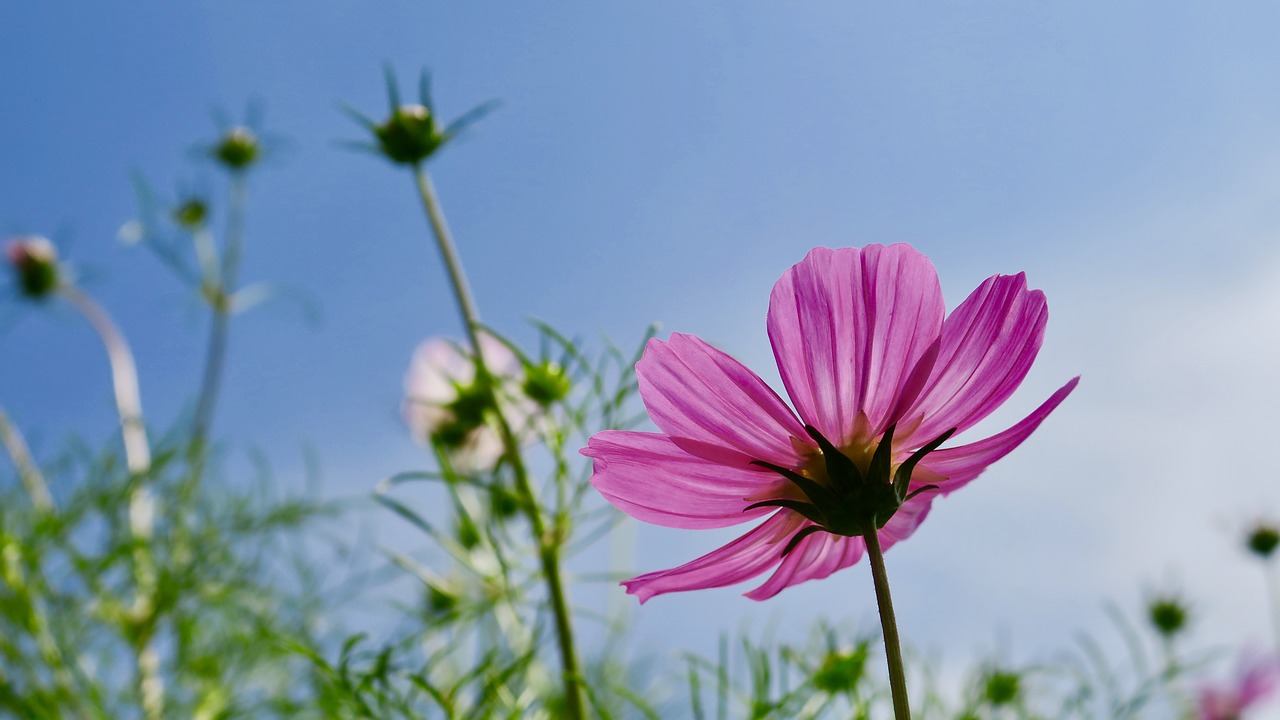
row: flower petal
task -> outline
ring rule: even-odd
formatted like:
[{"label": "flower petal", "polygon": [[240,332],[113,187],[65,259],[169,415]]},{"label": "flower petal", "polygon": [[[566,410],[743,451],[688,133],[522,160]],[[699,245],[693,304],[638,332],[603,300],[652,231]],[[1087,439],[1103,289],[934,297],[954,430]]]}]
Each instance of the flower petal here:
[{"label": "flower petal", "polygon": [[[786,588],[806,581],[825,578],[834,572],[857,563],[864,554],[865,546],[863,538],[840,536],[825,532],[817,532],[804,539],[783,559],[781,564],[764,584],[746,593],[746,597],[755,600],[767,600]],[[805,527],[813,524],[806,522]]]},{"label": "flower petal", "polygon": [[1039,425],[1074,389],[1080,380],[1077,376],[1064,385],[1040,406],[1017,424],[998,434],[977,442],[936,451],[926,456],[917,467],[918,481],[938,485],[942,495],[950,494],[980,475],[988,466],[1006,455],[1024,441]]},{"label": "flower petal", "polygon": [[937,491],[927,490],[903,504],[879,532],[882,550],[886,551],[897,543],[910,537],[923,522],[930,512],[933,500],[937,495]]},{"label": "flower petal", "polygon": [[729,448],[741,454],[743,462],[763,460],[789,466],[801,460],[796,443],[814,446],[787,404],[753,372],[731,357],[692,335],[673,333],[669,341],[650,340],[636,369],[640,393],[652,420],[663,432],[675,438],[686,438],[714,447]]},{"label": "flower petal", "polygon": [[[749,599],[764,600],[772,597],[784,589],[806,581],[825,578],[836,571],[857,564],[865,553],[865,540],[860,537],[847,537],[819,531],[804,539],[783,559],[781,564],[764,584],[745,594]],[[903,505],[878,533],[882,549],[886,551],[898,542],[907,538],[918,528],[930,511],[934,492],[926,491]],[[806,521],[803,526],[813,525]]]},{"label": "flower petal", "polygon": [[720,587],[738,583],[762,573],[779,562],[787,539],[806,521],[796,513],[783,510],[777,512],[755,528],[726,545],[697,559],[673,569],[648,573],[623,582],[629,594],[636,595],[642,603],[657,595],[666,593]]},{"label": "flower petal", "polygon": [[919,362],[940,335],[945,310],[936,271],[926,257],[903,243],[887,247],[874,245],[863,248],[814,248],[803,261],[789,269],[773,287],[768,315],[768,331],[782,379],[801,417],[838,445],[849,442],[853,424],[861,412],[866,414],[876,435],[896,419],[890,417]]},{"label": "flower petal", "polygon": [[993,276],[980,285],[944,322],[938,356],[931,375],[917,401],[904,415],[909,418],[923,418],[923,422],[912,432],[912,446],[921,446],[952,427],[962,431],[983,419],[1010,396],[1026,376],[1042,344],[1048,313],[1044,294],[1038,290],[1028,290],[1024,273],[1011,276]]},{"label": "flower petal", "polygon": [[669,527],[696,529],[723,527],[741,523],[774,512],[777,508],[763,507],[744,512],[747,505],[758,500],[782,496],[786,481],[773,472],[752,466],[726,466],[689,454],[665,435],[625,431],[604,431],[593,436],[581,453],[594,459],[594,470],[590,483],[613,505],[629,515],[643,521]]}]

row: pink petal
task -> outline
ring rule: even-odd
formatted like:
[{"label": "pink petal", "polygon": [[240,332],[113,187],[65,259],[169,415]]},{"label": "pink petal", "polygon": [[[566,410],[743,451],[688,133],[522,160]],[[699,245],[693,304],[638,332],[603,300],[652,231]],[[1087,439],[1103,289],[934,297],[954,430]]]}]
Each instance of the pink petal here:
[{"label": "pink petal", "polygon": [[728,448],[741,455],[741,461],[762,460],[790,466],[801,459],[796,443],[814,446],[789,407],[765,382],[743,365],[695,336],[673,333],[669,341],[650,340],[636,369],[640,392],[652,421],[668,436],[693,440],[711,447]]},{"label": "pink petal", "polygon": [[[822,579],[836,571],[857,564],[865,553],[865,541],[860,537],[847,537],[819,531],[804,539],[783,559],[781,564],[764,584],[747,593],[746,597],[756,600],[764,600],[772,597],[782,590],[809,580]],[[927,491],[904,504],[878,533],[882,549],[886,551],[898,542],[907,538],[918,528],[930,511],[933,493]],[[802,526],[809,526],[813,523],[805,522]]]},{"label": "pink petal", "polygon": [[642,603],[659,594],[719,587],[735,584],[756,576],[779,563],[787,539],[806,521],[799,515],[787,510],[780,510],[747,533],[724,546],[688,563],[673,569],[648,573],[623,582],[628,593],[636,595]]},{"label": "pink petal", "polygon": [[744,512],[745,506],[757,500],[784,496],[786,481],[771,471],[748,465],[733,467],[712,462],[684,451],[665,435],[624,431],[604,431],[593,436],[581,453],[595,460],[591,483],[611,504],[639,520],[669,527],[696,529],[723,527],[748,521],[776,511],[768,506]]},{"label": "pink petal", "polygon": [[904,414],[907,418],[923,418],[923,423],[913,431],[911,445],[920,447],[952,427],[962,431],[983,419],[1010,396],[1026,376],[1042,344],[1048,312],[1043,292],[1027,289],[1024,273],[1013,276],[993,276],[980,285],[946,320],[943,326],[938,357],[924,390],[912,408]]},{"label": "pink petal", "polygon": [[918,480],[922,482],[927,478],[929,483],[939,485],[941,494],[950,494],[980,475],[988,466],[1006,455],[1024,441],[1039,425],[1074,389],[1079,381],[1077,376],[1059,389],[1039,407],[1017,424],[998,434],[977,442],[936,451],[926,456],[917,466]]},{"label": "pink petal", "polygon": [[[782,561],[780,565],[764,584],[746,593],[746,597],[755,600],[766,600],[786,588],[806,581],[825,578],[834,572],[857,563],[864,553],[865,547],[862,538],[839,536],[824,532],[817,532],[802,540]],[[813,525],[805,521],[804,526]]]},{"label": "pink petal", "polygon": [[860,413],[866,413],[876,434],[896,418],[890,417],[918,364],[939,336],[945,310],[936,272],[927,258],[906,244],[887,246],[870,245],[864,248],[816,248],[783,275],[772,290],[767,327],[782,379],[800,415],[836,444],[849,443],[853,423]]},{"label": "pink petal", "polygon": [[936,491],[925,491],[903,504],[878,533],[883,551],[887,551],[897,543],[910,537],[923,522],[931,510],[933,498],[937,496]]}]

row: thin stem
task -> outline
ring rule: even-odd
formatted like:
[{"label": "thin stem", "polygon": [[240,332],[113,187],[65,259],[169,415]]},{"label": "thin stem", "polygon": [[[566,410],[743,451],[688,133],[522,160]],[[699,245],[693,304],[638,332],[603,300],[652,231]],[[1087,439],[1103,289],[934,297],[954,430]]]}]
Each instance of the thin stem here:
[{"label": "thin stem", "polygon": [[126,341],[104,310],[75,286],[67,285],[60,288],[61,295],[80,311],[99,335],[107,353],[112,373],[114,391],[121,424],[127,465],[132,475],[139,475],[148,471],[151,463],[150,451],[143,420],[136,365],[131,351]]},{"label": "thin stem", "polygon": [[[151,455],[143,419],[136,365],[127,341],[104,310],[86,294],[73,285],[64,285],[58,289],[62,296],[81,312],[99,335],[108,356],[122,431],[127,466],[134,481],[129,500],[129,524],[133,542],[133,561],[135,596],[131,614],[133,622],[146,627],[154,626],[158,576],[150,548],[154,533],[155,500],[144,478],[151,468]],[[164,686],[153,631],[142,632],[135,646],[136,678],[144,716],[148,720],[161,720],[164,715]]]},{"label": "thin stem", "polygon": [[32,460],[29,450],[21,433],[0,408],[0,441],[6,448],[22,483],[37,510],[43,513],[51,512],[56,509],[53,499],[43,476]]},{"label": "thin stem", "polygon": [[516,486],[537,547],[540,565],[546,584],[553,615],[562,669],[567,720],[584,720],[585,714],[568,600],[559,565],[559,553],[564,533],[558,528],[549,533],[521,455],[519,442],[500,407],[500,399],[484,358],[479,336],[479,315],[458,255],[433,186],[421,164],[414,166],[414,176],[423,206],[450,279],[461,317],[475,355],[477,378],[491,395],[493,406],[497,408],[496,421],[505,452],[505,458],[512,470]]},{"label": "thin stem", "polygon": [[211,427],[226,359],[230,317],[233,311],[232,300],[236,288],[244,240],[244,222],[247,185],[243,173],[235,173],[231,180],[226,232],[226,243],[220,270],[216,274],[208,271],[203,281],[206,285],[206,294],[213,310],[203,378],[194,418],[190,447],[192,454],[201,453]]},{"label": "thin stem", "polygon": [[894,614],[885,564],[876,528],[872,527],[864,535],[873,575],[873,579],[881,621],[886,652],[894,710],[895,720],[910,720],[909,702],[906,688],[904,667],[896,621]]}]

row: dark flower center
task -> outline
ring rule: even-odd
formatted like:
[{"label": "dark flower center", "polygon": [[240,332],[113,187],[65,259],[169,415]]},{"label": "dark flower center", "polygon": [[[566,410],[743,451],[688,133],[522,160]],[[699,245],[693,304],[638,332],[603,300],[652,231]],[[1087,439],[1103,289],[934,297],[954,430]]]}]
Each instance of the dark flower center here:
[{"label": "dark flower center", "polygon": [[862,536],[882,528],[903,504],[919,493],[937,487],[929,484],[909,492],[911,476],[918,462],[948,439],[956,430],[949,430],[918,450],[894,469],[892,459],[893,425],[888,428],[863,467],[827,439],[814,426],[806,425],[805,430],[819,446],[827,482],[822,483],[793,469],[758,460],[751,463],[778,473],[798,488],[808,500],[777,498],[751,504],[745,510],[763,507],[782,507],[798,513],[814,523],[793,536],[782,554],[786,556],[808,535],[821,531],[849,537]]}]

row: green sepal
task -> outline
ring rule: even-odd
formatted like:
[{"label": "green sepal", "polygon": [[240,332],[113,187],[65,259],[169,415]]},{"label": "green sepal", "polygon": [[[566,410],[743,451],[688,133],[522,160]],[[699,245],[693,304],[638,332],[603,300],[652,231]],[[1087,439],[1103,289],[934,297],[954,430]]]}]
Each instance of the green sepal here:
[{"label": "green sepal", "polygon": [[829,489],[809,478],[788,468],[763,461],[755,460],[750,464],[766,468],[780,474],[801,489],[815,505],[832,505],[838,502],[838,497]]}]

